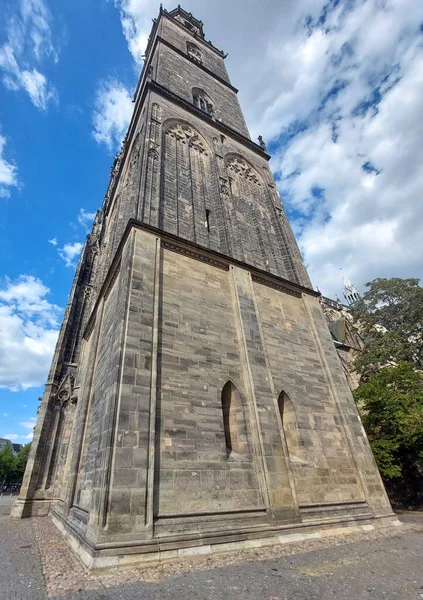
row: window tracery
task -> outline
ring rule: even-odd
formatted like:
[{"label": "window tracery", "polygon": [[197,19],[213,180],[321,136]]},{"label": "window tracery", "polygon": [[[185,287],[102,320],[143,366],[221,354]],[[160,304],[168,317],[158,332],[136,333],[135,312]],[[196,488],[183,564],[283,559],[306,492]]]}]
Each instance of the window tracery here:
[{"label": "window tracery", "polygon": [[194,87],[193,92],[193,104],[198,108],[210,116],[214,116],[214,111],[213,104],[211,100],[203,90]]},{"label": "window tracery", "polygon": [[184,144],[188,144],[192,148],[196,150],[201,154],[207,155],[207,153],[203,143],[200,139],[196,131],[187,125],[179,123],[173,125],[168,129],[167,134]]},{"label": "window tracery", "polygon": [[203,62],[203,56],[201,50],[194,44],[190,42],[187,42],[187,53],[190,59],[197,63],[202,64]]},{"label": "window tracery", "polygon": [[227,162],[227,170],[236,175],[240,176],[257,185],[261,185],[259,178],[252,167],[247,163],[240,157],[235,156],[230,158]]}]

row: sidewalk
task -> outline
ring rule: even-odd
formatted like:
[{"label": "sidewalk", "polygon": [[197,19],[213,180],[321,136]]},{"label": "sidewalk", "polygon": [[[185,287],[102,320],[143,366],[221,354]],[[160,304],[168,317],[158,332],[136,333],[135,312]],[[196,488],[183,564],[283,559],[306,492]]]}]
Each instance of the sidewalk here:
[{"label": "sidewalk", "polygon": [[0,517],[0,600],[261,600],[423,600],[423,513],[408,513],[400,516],[405,525],[394,530],[383,530],[334,538],[288,544],[286,546],[193,559],[156,566],[123,569],[93,575],[85,573],[49,518],[12,521],[7,517]]}]

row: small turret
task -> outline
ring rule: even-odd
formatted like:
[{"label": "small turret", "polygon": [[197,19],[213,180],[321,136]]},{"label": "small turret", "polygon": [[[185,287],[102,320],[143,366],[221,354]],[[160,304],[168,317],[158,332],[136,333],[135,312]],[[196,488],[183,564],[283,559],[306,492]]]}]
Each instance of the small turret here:
[{"label": "small turret", "polygon": [[343,279],[344,288],[343,286],[343,295],[347,302],[349,306],[353,306],[360,298],[360,294],[358,289],[344,274]]}]

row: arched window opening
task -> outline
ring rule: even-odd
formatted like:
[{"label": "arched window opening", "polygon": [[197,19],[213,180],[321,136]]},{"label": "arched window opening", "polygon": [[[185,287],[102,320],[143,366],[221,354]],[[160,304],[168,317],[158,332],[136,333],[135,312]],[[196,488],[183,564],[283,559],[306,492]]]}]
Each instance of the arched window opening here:
[{"label": "arched window opening", "polygon": [[56,430],[55,432],[53,445],[45,488],[48,489],[53,486],[56,474],[56,471],[59,457],[59,453],[62,441],[65,416],[66,404],[63,406],[57,406],[55,410],[55,418],[56,422],[55,426]]},{"label": "arched window opening", "polygon": [[235,460],[246,460],[245,456],[248,452],[248,445],[246,427],[241,397],[235,385],[229,380],[223,388],[221,397],[226,449],[228,459]]},{"label": "arched window opening", "polygon": [[220,136],[221,143],[224,144],[226,140],[225,136],[222,134]]},{"label": "arched window opening", "polygon": [[152,119],[156,121],[160,121],[161,115],[161,110],[160,106],[156,103],[153,103],[152,108]]},{"label": "arched window opening", "polygon": [[210,99],[205,93],[204,91],[194,87],[193,92],[193,104],[198,108],[210,116],[213,116],[214,113],[212,101]]},{"label": "arched window opening", "polygon": [[291,461],[297,462],[303,453],[300,447],[299,436],[297,421],[294,405],[288,394],[283,391],[279,394],[278,401],[278,406],[288,451]]}]

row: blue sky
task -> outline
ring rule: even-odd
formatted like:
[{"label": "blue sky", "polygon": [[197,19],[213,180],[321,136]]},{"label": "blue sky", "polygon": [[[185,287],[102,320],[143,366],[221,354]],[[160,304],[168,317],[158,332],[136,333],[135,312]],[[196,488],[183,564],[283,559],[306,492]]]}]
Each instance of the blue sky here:
[{"label": "blue sky", "polygon": [[[238,2],[187,0],[183,6],[205,22],[206,37],[228,53],[227,65],[233,82],[240,90],[240,98],[253,138],[262,133],[272,153],[272,166],[314,284],[328,296],[341,293],[340,267],[361,287],[374,277],[423,276],[421,238],[423,218],[423,3],[419,0],[264,0],[258,9],[255,0],[244,0],[241,13]],[[75,0],[66,3],[49,0],[4,0],[0,25],[0,434],[21,442],[30,439],[33,422],[80,250],[96,209],[101,205],[113,157],[124,134],[133,107],[131,100],[142,64],[142,57],[152,18],[158,14],[158,3],[151,0]],[[174,3],[164,2],[166,8],[174,8]]]}]

